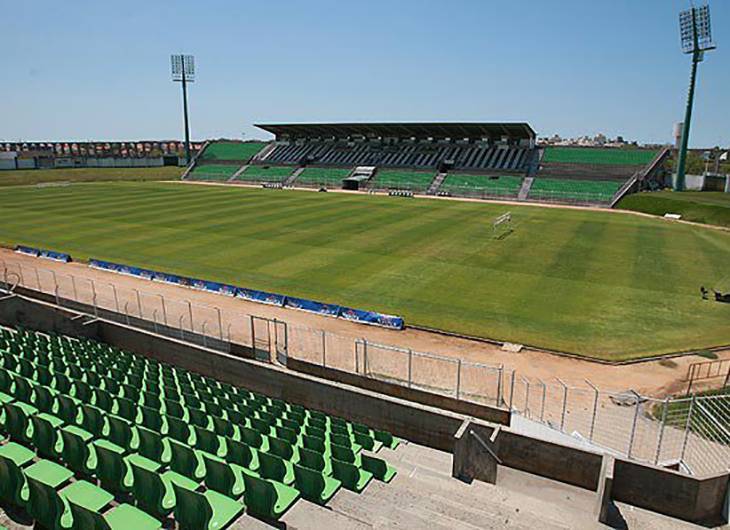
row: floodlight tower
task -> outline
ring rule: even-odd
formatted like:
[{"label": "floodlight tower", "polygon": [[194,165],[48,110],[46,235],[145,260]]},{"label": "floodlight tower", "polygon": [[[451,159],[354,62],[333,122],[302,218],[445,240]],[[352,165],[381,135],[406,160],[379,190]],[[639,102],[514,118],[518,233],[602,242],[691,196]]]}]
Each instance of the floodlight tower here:
[{"label": "floodlight tower", "polygon": [[677,165],[677,172],[674,189],[678,191],[683,191],[685,187],[685,173],[689,134],[690,128],[698,63],[702,62],[705,52],[716,48],[712,41],[709,4],[699,7],[693,7],[680,13],[680,30],[682,51],[686,54],[692,54],[692,61],[690,82]]},{"label": "floodlight tower", "polygon": [[195,78],[195,68],[194,57],[190,55],[176,54],[171,56],[171,72],[172,80],[176,82],[181,82],[182,88],[185,137],[186,165],[190,163],[191,159],[190,140],[187,95],[187,83],[194,82]]}]

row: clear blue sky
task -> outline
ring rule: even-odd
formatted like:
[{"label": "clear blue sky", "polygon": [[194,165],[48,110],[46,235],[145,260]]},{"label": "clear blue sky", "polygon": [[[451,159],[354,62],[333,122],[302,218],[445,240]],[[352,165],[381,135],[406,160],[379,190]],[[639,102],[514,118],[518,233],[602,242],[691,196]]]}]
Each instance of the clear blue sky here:
[{"label": "clear blue sky", "polygon": [[[180,87],[169,80],[169,53],[182,51],[196,55],[198,79],[190,91],[193,137],[266,137],[251,126],[257,122],[362,121],[527,121],[542,135],[620,134],[643,141],[669,142],[673,123],[682,119],[689,73],[689,57],[680,54],[677,15],[689,0],[501,0],[371,0],[360,2],[347,0],[95,1],[0,1],[3,18],[0,45],[3,55],[0,79],[0,140],[180,138],[181,134]],[[701,66],[691,142],[692,146],[730,145],[730,0],[715,0],[712,5],[714,37],[719,47]]]}]

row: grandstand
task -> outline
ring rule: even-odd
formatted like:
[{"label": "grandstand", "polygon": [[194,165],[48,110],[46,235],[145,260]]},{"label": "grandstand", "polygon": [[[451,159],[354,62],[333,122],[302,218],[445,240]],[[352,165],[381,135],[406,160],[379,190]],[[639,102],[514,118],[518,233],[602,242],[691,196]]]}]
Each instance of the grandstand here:
[{"label": "grandstand", "polygon": [[0,501],[20,508],[45,528],[159,529],[171,515],[181,528],[222,528],[244,512],[266,520],[277,520],[301,498],[324,506],[343,488],[359,494],[374,480],[390,482],[396,471],[375,454],[384,446],[394,450],[400,442],[389,433],[248,390],[87,339],[78,339],[0,327],[0,443],[8,434],[10,440],[0,444]]},{"label": "grandstand", "polygon": [[[536,146],[534,132],[527,123],[365,123],[361,124],[286,124],[256,125],[276,137],[271,143],[219,141],[208,143],[184,177],[191,180],[240,182],[327,188],[340,188],[464,197],[520,200],[610,206],[626,193],[646,188],[650,179],[661,181],[661,169],[668,150]],[[372,169],[366,174],[355,174],[358,167]]]}]

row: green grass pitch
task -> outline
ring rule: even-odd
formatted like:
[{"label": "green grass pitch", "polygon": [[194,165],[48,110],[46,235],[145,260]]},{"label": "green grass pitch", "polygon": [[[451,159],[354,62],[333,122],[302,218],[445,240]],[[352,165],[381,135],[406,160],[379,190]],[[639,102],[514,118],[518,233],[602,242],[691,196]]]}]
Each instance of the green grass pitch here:
[{"label": "green grass pitch", "polygon": [[[616,213],[428,199],[154,183],[96,183],[57,188],[16,187],[3,189],[0,204],[0,243],[27,244],[68,252],[78,259],[93,257],[404,316],[408,323],[616,360],[730,343],[730,306],[700,300],[699,285],[712,286],[729,275],[730,233]],[[502,240],[492,239],[491,219],[509,210],[513,213],[515,232]]]}]

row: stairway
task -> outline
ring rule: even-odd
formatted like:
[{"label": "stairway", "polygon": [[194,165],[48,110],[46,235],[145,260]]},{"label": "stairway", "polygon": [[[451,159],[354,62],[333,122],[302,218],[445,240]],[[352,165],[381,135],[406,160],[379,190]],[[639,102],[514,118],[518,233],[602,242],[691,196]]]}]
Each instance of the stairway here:
[{"label": "stairway", "polygon": [[427,191],[427,195],[435,195],[443,182],[447,176],[447,172],[439,172],[434,179],[430,185]]},{"label": "stairway", "polygon": [[249,166],[250,165],[246,164],[242,166],[228,179],[228,183],[229,182],[236,180],[238,176],[240,176]]},{"label": "stairway", "polygon": [[520,189],[518,195],[518,200],[526,200],[529,194],[532,185],[534,181],[534,177],[525,177],[523,181]]},{"label": "stairway", "polygon": [[283,186],[287,187],[288,186],[292,186],[295,181],[303,171],[304,171],[305,167],[299,167],[288,177],[284,180],[283,185]]},{"label": "stairway", "polygon": [[535,177],[539,169],[540,165],[541,158],[544,151],[542,149],[535,147],[529,155],[529,158],[527,162],[526,177]]},{"label": "stairway", "polygon": [[251,161],[255,160],[260,161],[266,160],[267,156],[277,147],[277,142],[271,142],[266,146],[253,157]]}]

